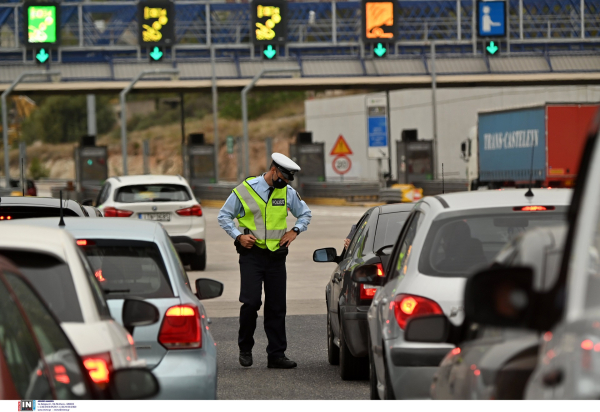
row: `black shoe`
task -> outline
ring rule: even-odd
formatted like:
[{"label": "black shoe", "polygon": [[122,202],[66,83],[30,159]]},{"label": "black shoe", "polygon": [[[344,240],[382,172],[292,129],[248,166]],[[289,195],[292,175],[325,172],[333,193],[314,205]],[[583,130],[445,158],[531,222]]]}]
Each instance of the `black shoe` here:
[{"label": "black shoe", "polygon": [[289,360],[287,357],[283,356],[284,357],[273,359],[268,359],[268,368],[290,369],[293,368],[297,367],[297,366],[296,362]]},{"label": "black shoe", "polygon": [[246,352],[240,351],[239,356],[239,362],[241,366],[246,367],[250,367],[253,363],[252,354],[251,350]]}]

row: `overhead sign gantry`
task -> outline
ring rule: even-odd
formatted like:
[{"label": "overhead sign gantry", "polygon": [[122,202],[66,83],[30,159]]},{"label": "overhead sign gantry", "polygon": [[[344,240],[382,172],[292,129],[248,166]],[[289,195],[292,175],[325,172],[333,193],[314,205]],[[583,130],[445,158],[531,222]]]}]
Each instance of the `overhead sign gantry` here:
[{"label": "overhead sign gantry", "polygon": [[25,44],[27,48],[32,50],[33,59],[39,64],[45,64],[50,62],[51,50],[60,45],[60,7],[58,3],[50,2],[26,2],[24,5],[25,16],[24,23]]},{"label": "overhead sign gantry", "polygon": [[148,0],[138,3],[138,39],[139,45],[146,48],[150,62],[157,62],[162,60],[166,53],[167,48],[175,44],[175,8],[172,1],[164,0]]},{"label": "overhead sign gantry", "polygon": [[284,0],[252,0],[251,7],[252,24],[250,31],[252,43],[256,45],[262,45],[261,51],[264,58],[271,60],[277,56],[279,47],[284,46],[287,38],[287,2]]}]

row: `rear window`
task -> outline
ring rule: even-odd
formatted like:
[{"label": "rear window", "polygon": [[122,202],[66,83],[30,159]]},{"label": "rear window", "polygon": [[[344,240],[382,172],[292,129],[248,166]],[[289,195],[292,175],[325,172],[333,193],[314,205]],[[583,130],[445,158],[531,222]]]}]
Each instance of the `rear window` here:
[{"label": "rear window", "polygon": [[117,192],[115,199],[116,202],[125,203],[157,202],[180,201],[186,201],[191,200],[190,196],[186,187],[181,185],[169,184],[155,184],[153,185],[134,185],[121,187]]},{"label": "rear window", "polygon": [[526,230],[538,227],[550,227],[564,224],[566,217],[566,213],[554,212],[531,212],[523,213],[513,212],[513,214],[501,213],[482,216],[466,216],[440,220],[433,223],[427,235],[419,261],[419,272],[427,275],[443,277],[468,277],[478,268],[489,265],[504,246],[508,242]]},{"label": "rear window", "polygon": [[165,298],[174,296],[162,256],[156,244],[152,242],[121,240],[93,240],[87,239],[87,245],[82,247],[92,267],[95,276],[105,293],[107,299],[122,299],[128,296],[136,296],[144,298]]},{"label": "rear window", "polygon": [[83,318],[80,306],[71,273],[67,264],[55,257],[45,254],[27,251],[6,250],[2,249],[0,254],[12,261],[20,270],[25,277],[29,280],[39,294],[46,302],[50,308],[61,322],[83,322]]},{"label": "rear window", "polygon": [[374,249],[376,251],[385,246],[394,245],[405,222],[411,212],[407,211],[405,212],[400,212],[384,214],[379,216],[376,229]]},{"label": "rear window", "polygon": [[[60,217],[60,208],[56,207],[26,206],[0,206],[0,220],[9,220],[31,218],[56,217]],[[78,217],[79,215],[74,211],[67,208],[63,208],[63,215],[66,217]]]}]

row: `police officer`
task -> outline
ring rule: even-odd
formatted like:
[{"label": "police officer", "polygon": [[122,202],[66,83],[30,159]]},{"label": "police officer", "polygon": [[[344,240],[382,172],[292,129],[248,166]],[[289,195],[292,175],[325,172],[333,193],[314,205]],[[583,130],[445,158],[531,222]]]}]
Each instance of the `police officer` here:
[{"label": "police officer", "polygon": [[[301,232],[305,231],[312,217],[310,209],[297,193],[288,183],[294,179],[294,174],[300,170],[299,166],[283,154],[273,153],[270,170],[261,176],[248,178],[235,188],[220,211],[218,219],[220,225],[234,240],[239,256],[241,279],[240,301],[242,305],[240,311],[240,325],[238,339],[240,365],[247,367],[252,365],[252,351],[258,311],[261,306],[262,282],[265,290],[264,327],[268,340],[267,352],[268,356],[268,368],[293,368],[298,365],[284,356],[287,345],[285,326],[286,304],[286,272],[285,261],[289,246]],[[286,218],[288,208],[297,219],[293,228],[287,232]],[[237,217],[240,228],[236,227],[234,221]]]}]

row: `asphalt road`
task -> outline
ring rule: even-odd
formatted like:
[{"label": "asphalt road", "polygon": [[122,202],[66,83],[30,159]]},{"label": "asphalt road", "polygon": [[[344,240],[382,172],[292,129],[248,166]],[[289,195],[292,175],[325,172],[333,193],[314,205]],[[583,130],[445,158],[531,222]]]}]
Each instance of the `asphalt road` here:
[{"label": "asphalt road", "polygon": [[[212,278],[224,282],[225,288],[223,296],[203,303],[212,322],[211,331],[217,343],[218,359],[218,399],[254,399],[369,399],[368,381],[342,381],[339,375],[339,367],[329,365],[327,361],[326,332],[326,313],[324,289],[336,264],[331,263],[313,263],[312,256],[314,249],[325,247],[336,247],[339,252],[352,224],[356,223],[367,209],[358,207],[312,207],[313,218],[307,232],[302,233],[291,246],[287,261],[287,313],[286,326],[288,345],[286,355],[298,363],[298,368],[290,370],[267,369],[267,340],[264,332],[262,315],[258,320],[253,353],[254,363],[251,368],[244,368],[238,364],[239,351],[237,344],[238,319],[240,303],[238,299],[240,286],[238,256],[233,245],[233,241],[217,224],[218,209],[204,208],[207,224],[207,244],[208,258],[206,272],[189,272],[191,283],[200,277]],[[295,220],[291,214],[288,218],[288,227],[292,227]]]}]

